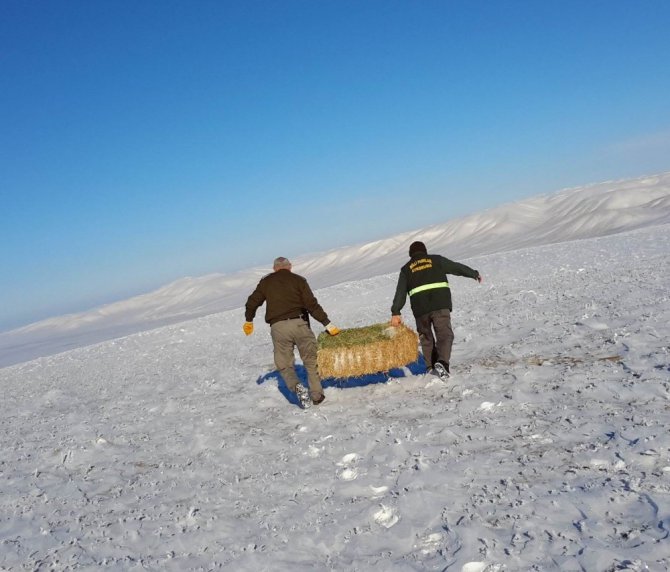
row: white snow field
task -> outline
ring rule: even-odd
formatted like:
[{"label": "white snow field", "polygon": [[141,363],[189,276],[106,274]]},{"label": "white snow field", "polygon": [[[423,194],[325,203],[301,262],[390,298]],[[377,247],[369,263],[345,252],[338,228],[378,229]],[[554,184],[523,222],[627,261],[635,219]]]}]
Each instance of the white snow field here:
[{"label": "white snow field", "polygon": [[[670,567],[670,224],[660,224],[635,230],[461,260],[482,271],[484,283],[453,277],[455,343],[449,382],[404,369],[367,385],[326,381],[326,402],[304,411],[288,401],[273,371],[269,328],[258,318],[253,336],[243,336],[241,307],[0,369],[0,570],[61,571],[380,571],[663,571]],[[317,290],[318,299],[339,327],[355,327],[388,320],[396,271]]]},{"label": "white snow field", "polygon": [[[406,261],[408,245],[415,240],[422,240],[432,249],[456,260],[533,246],[607,235],[648,226],[670,223],[670,172],[635,179],[605,182],[535,197],[429,227],[361,245],[355,245],[326,252],[295,257],[289,252],[268,252],[268,265],[227,275],[215,274],[194,278],[182,278],[153,292],[77,314],[56,317],[0,334],[0,367],[193,318],[240,307],[261,276],[269,271],[272,259],[281,255],[292,259],[296,271],[308,277],[314,289],[394,272]],[[444,220],[451,219],[448,209],[449,199],[445,196],[445,206],[432,205],[432,211],[444,210]],[[222,245],[222,258],[231,250]]]}]

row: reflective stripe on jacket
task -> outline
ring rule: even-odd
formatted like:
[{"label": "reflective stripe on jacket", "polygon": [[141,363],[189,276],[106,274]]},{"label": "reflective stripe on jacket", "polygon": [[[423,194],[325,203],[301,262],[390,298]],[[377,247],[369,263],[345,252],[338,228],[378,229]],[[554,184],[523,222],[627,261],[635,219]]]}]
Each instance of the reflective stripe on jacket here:
[{"label": "reflective stripe on jacket", "polygon": [[449,283],[445,281],[446,282],[442,282],[427,284],[414,288],[407,293],[410,297],[418,293],[428,290],[436,288],[448,288],[450,287]]}]

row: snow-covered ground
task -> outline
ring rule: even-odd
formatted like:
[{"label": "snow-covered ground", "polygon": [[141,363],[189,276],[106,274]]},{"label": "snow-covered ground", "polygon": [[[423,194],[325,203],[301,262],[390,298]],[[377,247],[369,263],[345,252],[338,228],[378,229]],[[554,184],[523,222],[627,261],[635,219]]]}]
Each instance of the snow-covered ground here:
[{"label": "snow-covered ground", "polygon": [[[393,272],[406,261],[407,247],[413,240],[423,240],[431,250],[442,253],[457,260],[527,247],[608,235],[643,227],[670,223],[670,172],[627,180],[610,181],[538,196],[450,221],[449,198],[445,197],[444,205],[432,205],[434,211],[444,210],[445,223],[371,242],[298,257],[286,252],[268,252],[268,266],[247,269],[228,275],[215,274],[199,277],[185,277],[152,292],[80,313],[56,317],[0,334],[0,367],[193,318],[240,307],[261,276],[268,272],[275,256],[287,256],[292,259],[296,271],[308,277],[313,287],[319,288]],[[343,221],[332,221],[337,226],[343,226]]]},{"label": "snow-covered ground", "polygon": [[[386,382],[365,385],[326,383],[326,402],[305,412],[287,400],[273,371],[269,330],[259,318],[254,336],[244,337],[240,308],[0,369],[0,570],[309,571],[447,570],[461,572],[536,570],[591,571],[670,569],[670,226],[665,224],[601,237],[504,252],[463,260],[483,273],[485,284],[453,277],[455,348],[452,360],[453,378],[447,383],[405,369]],[[387,320],[396,277],[396,272],[319,289],[318,299],[339,327],[354,327]]]}]

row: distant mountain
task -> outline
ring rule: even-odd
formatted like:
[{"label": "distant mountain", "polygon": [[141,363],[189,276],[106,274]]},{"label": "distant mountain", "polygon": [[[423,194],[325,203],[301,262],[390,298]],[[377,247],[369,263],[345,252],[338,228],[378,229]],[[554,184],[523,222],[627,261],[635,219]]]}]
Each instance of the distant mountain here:
[{"label": "distant mountain", "polygon": [[[670,172],[657,175],[628,180],[610,181],[561,191],[493,208],[483,212],[380,240],[293,258],[294,271],[307,277],[314,289],[397,271],[407,258],[408,245],[415,240],[423,240],[430,250],[458,260],[526,247],[608,235],[643,227],[670,223]],[[214,274],[196,278],[183,278],[149,293],[84,312],[52,318],[0,334],[0,367],[184,320],[240,307],[260,277],[271,270],[269,266],[227,274]],[[268,252],[269,262],[277,253]]]}]

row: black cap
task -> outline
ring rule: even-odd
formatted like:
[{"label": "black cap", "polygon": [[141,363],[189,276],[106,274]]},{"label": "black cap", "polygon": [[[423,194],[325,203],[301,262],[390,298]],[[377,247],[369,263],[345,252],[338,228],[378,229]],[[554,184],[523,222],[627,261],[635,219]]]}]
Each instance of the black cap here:
[{"label": "black cap", "polygon": [[415,241],[410,245],[409,250],[409,255],[411,258],[414,254],[419,253],[427,253],[427,249],[424,243],[420,241]]}]

